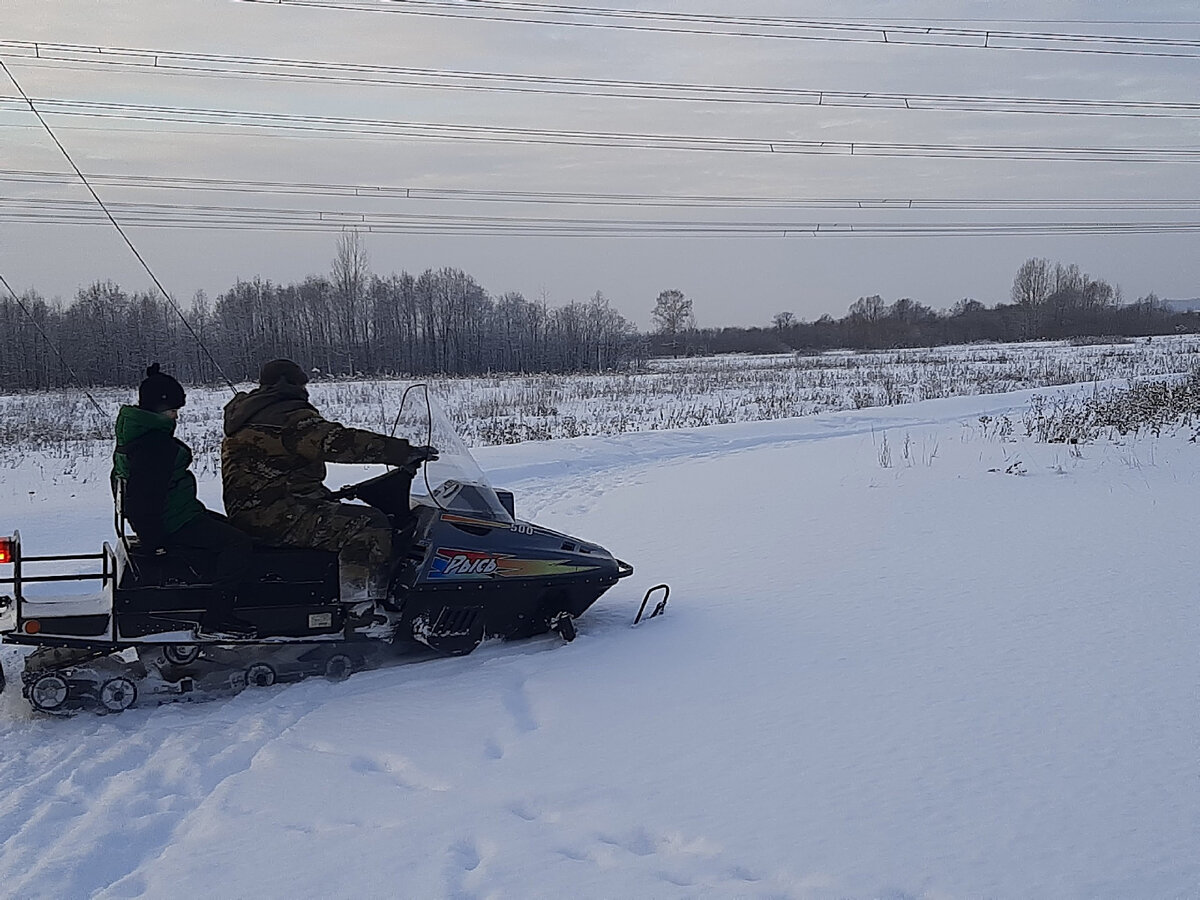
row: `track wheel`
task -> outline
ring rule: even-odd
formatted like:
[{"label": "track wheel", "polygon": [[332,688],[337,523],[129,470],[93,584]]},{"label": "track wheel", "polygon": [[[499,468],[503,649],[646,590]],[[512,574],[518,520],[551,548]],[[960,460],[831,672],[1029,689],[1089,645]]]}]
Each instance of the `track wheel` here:
[{"label": "track wheel", "polygon": [[99,691],[99,700],[106,711],[116,713],[122,712],[133,706],[137,698],[137,692],[136,685],[129,679],[122,677],[115,677],[105,682]]},{"label": "track wheel", "polygon": [[569,614],[564,612],[556,616],[552,622],[551,627],[556,633],[560,635],[565,642],[572,642],[578,634],[575,626],[573,617]]},{"label": "track wheel", "polygon": [[48,712],[55,712],[61,709],[67,700],[69,693],[69,687],[65,679],[59,675],[51,673],[38,677],[30,687],[29,698],[33,707],[38,710]]},{"label": "track wheel", "polygon": [[256,663],[247,668],[245,675],[247,686],[254,687],[268,687],[274,684],[276,680],[276,674],[274,669],[269,665],[265,663]]},{"label": "track wheel", "polygon": [[353,670],[353,661],[347,654],[336,654],[328,659],[325,665],[324,673],[327,678],[334,681],[340,681],[349,677]]},{"label": "track wheel", "polygon": [[186,666],[196,661],[200,653],[200,646],[193,644],[169,644],[164,647],[163,652],[166,662],[176,666]]}]

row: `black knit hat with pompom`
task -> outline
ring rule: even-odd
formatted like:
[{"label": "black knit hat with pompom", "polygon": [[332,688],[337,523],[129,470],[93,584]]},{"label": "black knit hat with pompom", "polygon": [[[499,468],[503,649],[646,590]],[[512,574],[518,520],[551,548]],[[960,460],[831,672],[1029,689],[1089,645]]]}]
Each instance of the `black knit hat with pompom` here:
[{"label": "black knit hat with pompom", "polygon": [[146,369],[146,378],[140,383],[138,407],[148,411],[157,412],[182,408],[186,402],[186,396],[183,388],[175,378],[160,371],[159,363],[154,363]]}]

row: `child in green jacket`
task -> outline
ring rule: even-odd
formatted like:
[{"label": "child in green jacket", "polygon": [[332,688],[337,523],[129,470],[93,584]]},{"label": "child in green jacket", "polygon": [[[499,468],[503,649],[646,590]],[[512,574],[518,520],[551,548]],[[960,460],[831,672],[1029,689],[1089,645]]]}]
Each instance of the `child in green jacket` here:
[{"label": "child in green jacket", "polygon": [[186,394],[176,379],[161,371],[157,362],[146,369],[146,377],[140,385],[137,406],[122,405],[117,418],[113,473],[114,490],[123,485],[122,510],[144,549],[163,555],[174,549],[203,551],[212,561],[212,577],[218,600],[204,614],[197,632],[246,638],[254,635],[254,626],[236,616],[234,608],[239,580],[251,557],[251,539],[229,523],[225,516],[207,509],[196,497],[196,480],[190,469],[193,454],[187,445],[174,436],[179,409],[186,404]]}]

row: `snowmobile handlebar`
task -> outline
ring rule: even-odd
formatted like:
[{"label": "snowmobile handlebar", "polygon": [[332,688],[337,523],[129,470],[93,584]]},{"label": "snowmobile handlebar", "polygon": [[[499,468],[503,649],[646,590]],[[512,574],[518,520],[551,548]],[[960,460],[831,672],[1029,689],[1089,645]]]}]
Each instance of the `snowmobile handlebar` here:
[{"label": "snowmobile handlebar", "polygon": [[364,499],[360,495],[366,490],[400,477],[402,473],[410,480],[415,476],[419,463],[410,462],[402,466],[392,469],[382,474],[352,485],[344,485],[341,489],[331,492],[331,499]]},{"label": "snowmobile handlebar", "polygon": [[388,480],[404,471],[410,479],[414,477],[420,465],[440,459],[438,448],[431,446],[417,446],[412,448],[408,459],[401,465],[379,476],[351,485],[345,485],[341,489],[331,492],[332,499],[358,499],[362,488],[377,485]]},{"label": "snowmobile handlebar", "polygon": [[415,474],[415,467],[407,466],[392,469],[378,476],[353,484],[344,486],[340,489],[330,493],[333,499],[367,499],[362,495],[403,476],[410,480]]}]

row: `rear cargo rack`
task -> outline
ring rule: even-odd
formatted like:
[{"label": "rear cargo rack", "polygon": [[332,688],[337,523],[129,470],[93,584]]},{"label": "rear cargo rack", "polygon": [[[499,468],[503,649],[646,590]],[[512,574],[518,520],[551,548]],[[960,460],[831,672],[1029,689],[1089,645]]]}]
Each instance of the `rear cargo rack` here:
[{"label": "rear cargo rack", "polygon": [[[13,566],[12,575],[8,577],[0,577],[0,585],[11,584],[16,608],[18,628],[22,618],[21,608],[24,601],[22,590],[23,585],[31,583],[64,582],[98,580],[105,586],[116,577],[116,561],[114,551],[108,542],[103,543],[101,553],[25,556],[21,550],[21,540],[19,531],[14,531],[11,537],[7,539],[10,555],[9,563]],[[25,564],[91,561],[101,561],[100,572],[87,572],[71,574],[27,574],[24,570]]]}]

